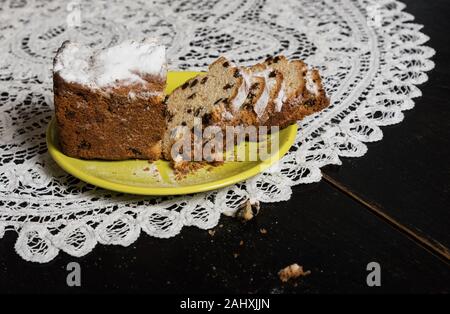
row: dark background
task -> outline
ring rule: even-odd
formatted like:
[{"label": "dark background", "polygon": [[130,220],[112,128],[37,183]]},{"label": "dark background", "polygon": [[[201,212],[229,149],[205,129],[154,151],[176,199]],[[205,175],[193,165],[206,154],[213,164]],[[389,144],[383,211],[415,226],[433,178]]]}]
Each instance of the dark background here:
[{"label": "dark background", "polygon": [[[449,247],[450,207],[449,191],[450,167],[449,97],[450,89],[450,45],[448,33],[450,26],[450,1],[404,1],[408,6],[406,11],[414,15],[417,23],[425,25],[423,32],[432,38],[427,44],[436,49],[435,62],[437,67],[428,73],[430,80],[419,87],[424,95],[416,100],[416,108],[405,113],[405,120],[400,125],[383,127],[384,139],[380,142],[368,145],[369,151],[363,158],[344,159],[341,167],[327,167],[323,170],[324,178],[320,183],[293,187],[293,197],[285,203],[263,204],[261,213],[251,222],[243,224],[231,218],[223,218],[214,235],[194,227],[185,227],[178,237],[162,240],[143,235],[130,247],[106,246],[98,245],[93,252],[82,258],[73,258],[62,252],[51,262],[43,265],[23,261],[13,250],[16,234],[8,232],[0,242],[0,292],[55,292],[59,293],[98,292],[185,293],[380,293],[388,292],[403,293],[411,292],[440,293],[450,291]],[[312,274],[292,283],[282,284],[276,274],[280,269],[296,261]],[[66,266],[71,260],[81,264],[82,287],[71,288],[66,285]],[[381,287],[367,287],[366,282],[366,264],[376,260],[381,266]],[[266,235],[260,232],[261,227],[267,229]]]}]

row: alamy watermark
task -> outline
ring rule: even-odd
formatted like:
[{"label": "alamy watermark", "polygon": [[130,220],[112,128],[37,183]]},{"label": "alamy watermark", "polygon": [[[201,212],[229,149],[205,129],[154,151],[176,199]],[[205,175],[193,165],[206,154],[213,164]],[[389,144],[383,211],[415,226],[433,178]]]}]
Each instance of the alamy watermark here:
[{"label": "alamy watermark", "polygon": [[80,27],[82,22],[81,17],[81,5],[80,1],[76,0],[75,1],[71,1],[67,4],[66,9],[69,12],[66,18],[66,23],[69,28]]},{"label": "alamy watermark", "polygon": [[367,25],[371,27],[381,28],[383,20],[382,16],[381,9],[382,8],[380,4],[373,4],[368,6],[367,6],[366,10],[368,19],[367,20]]},{"label": "alamy watermark", "polygon": [[71,262],[67,264],[66,269],[69,272],[66,277],[66,282],[67,286],[72,287],[80,287],[81,285],[81,268],[79,263],[75,262]]},{"label": "alamy watermark", "polygon": [[367,264],[366,269],[369,273],[366,278],[366,284],[370,287],[377,287],[381,286],[381,267],[379,263],[375,262],[371,262]]}]

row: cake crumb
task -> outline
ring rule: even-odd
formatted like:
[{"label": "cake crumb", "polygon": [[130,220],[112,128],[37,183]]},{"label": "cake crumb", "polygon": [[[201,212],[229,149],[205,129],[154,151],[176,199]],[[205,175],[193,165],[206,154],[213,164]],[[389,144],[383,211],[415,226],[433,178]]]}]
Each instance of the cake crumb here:
[{"label": "cake crumb", "polygon": [[236,216],[244,222],[252,220],[259,212],[260,208],[260,204],[259,201],[255,200],[254,201],[249,199],[240,207],[236,213]]},{"label": "cake crumb", "polygon": [[146,167],[142,170],[145,171],[150,171],[150,168],[148,167]]},{"label": "cake crumb", "polygon": [[267,230],[265,228],[261,228],[260,231],[261,234],[267,234]]},{"label": "cake crumb", "polygon": [[176,181],[180,181],[187,178],[187,176],[193,174],[193,173],[205,168],[208,164],[207,162],[203,161],[186,161],[176,162],[172,161],[171,165],[173,168]]},{"label": "cake crumb", "polygon": [[293,264],[288,266],[279,271],[278,275],[279,275],[280,280],[283,282],[287,282],[292,279],[295,279],[301,276],[306,276],[311,274],[311,271],[304,271],[302,266],[301,266],[296,263]]},{"label": "cake crumb", "polygon": [[211,229],[209,230],[208,231],[209,235],[212,237],[215,235],[216,231],[212,229]]},{"label": "cake crumb", "polygon": [[243,246],[244,245],[244,241],[242,239],[239,243],[240,246]]}]

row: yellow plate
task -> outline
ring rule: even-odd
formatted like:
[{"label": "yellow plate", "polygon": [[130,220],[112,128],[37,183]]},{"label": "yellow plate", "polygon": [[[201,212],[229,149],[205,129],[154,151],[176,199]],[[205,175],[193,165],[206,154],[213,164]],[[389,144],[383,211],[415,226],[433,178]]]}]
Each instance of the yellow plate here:
[{"label": "yellow plate", "polygon": [[[88,183],[107,189],[119,192],[144,195],[175,195],[196,193],[221,188],[245,180],[259,173],[268,168],[285,154],[293,144],[297,133],[297,126],[293,125],[282,130],[278,133],[269,136],[279,136],[279,150],[271,153],[271,157],[262,161],[242,161],[226,162],[216,167],[204,167],[192,173],[181,179],[176,179],[168,162],[161,160],[151,163],[145,160],[110,161],[90,160],[85,160],[68,157],[62,153],[57,142],[57,137],[54,118],[47,128],[46,138],[49,153],[59,166],[72,175]],[[200,73],[197,72],[169,72],[166,92],[170,92],[190,78]],[[246,147],[257,144],[253,143],[242,143]]]}]

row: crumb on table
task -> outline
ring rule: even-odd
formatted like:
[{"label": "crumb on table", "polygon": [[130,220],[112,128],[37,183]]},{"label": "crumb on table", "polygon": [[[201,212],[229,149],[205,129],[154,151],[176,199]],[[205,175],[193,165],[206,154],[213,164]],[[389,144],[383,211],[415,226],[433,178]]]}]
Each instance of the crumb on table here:
[{"label": "crumb on table", "polygon": [[260,208],[260,204],[258,200],[253,201],[249,199],[240,207],[236,213],[236,217],[240,219],[245,222],[246,221],[252,220],[259,212]]},{"label": "crumb on table", "polygon": [[311,274],[311,271],[304,271],[302,266],[301,266],[296,263],[294,263],[280,270],[278,274],[281,281],[283,282],[287,282],[292,279],[295,279],[301,276],[306,276]]}]

